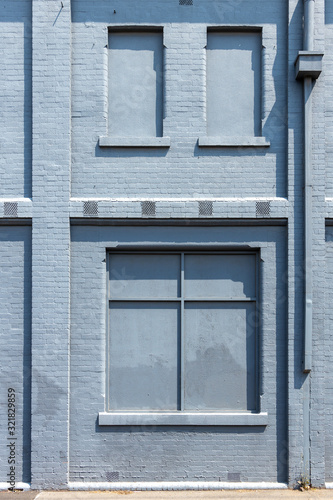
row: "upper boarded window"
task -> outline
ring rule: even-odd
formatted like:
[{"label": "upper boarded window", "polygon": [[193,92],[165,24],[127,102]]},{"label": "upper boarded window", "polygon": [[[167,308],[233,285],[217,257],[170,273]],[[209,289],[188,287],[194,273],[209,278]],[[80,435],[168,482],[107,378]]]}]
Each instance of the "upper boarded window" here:
[{"label": "upper boarded window", "polygon": [[207,34],[207,136],[261,136],[261,32],[220,32],[212,31]]},{"label": "upper boarded window", "polygon": [[163,136],[162,123],[163,92],[162,75],[163,49],[163,37],[162,32],[150,31],[109,31],[109,136],[120,137],[159,137]]},{"label": "upper boarded window", "polygon": [[109,271],[108,299],[109,303],[108,370],[108,411],[171,411],[175,412],[234,411],[257,411],[257,307],[258,303],[257,278],[257,253],[197,252],[176,252],[126,252],[122,253],[110,252],[108,261]]}]

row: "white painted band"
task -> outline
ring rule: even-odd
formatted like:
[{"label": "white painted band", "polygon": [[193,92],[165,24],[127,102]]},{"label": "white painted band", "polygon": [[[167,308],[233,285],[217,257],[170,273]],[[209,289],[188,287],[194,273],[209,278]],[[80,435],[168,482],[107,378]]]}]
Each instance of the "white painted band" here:
[{"label": "white painted band", "polygon": [[[29,483],[17,482],[15,484],[15,489],[19,490],[23,489],[24,490],[29,490],[31,487]],[[7,482],[0,482],[0,491],[4,490],[8,490],[10,488],[10,484]]]},{"label": "white painted band", "polygon": [[266,482],[204,482],[186,481],[184,482],[69,482],[68,486],[70,490],[111,490],[150,491],[155,491],[172,490],[176,491],[191,490],[228,490],[247,489],[251,490],[260,489],[287,489],[288,487],[286,483]]}]

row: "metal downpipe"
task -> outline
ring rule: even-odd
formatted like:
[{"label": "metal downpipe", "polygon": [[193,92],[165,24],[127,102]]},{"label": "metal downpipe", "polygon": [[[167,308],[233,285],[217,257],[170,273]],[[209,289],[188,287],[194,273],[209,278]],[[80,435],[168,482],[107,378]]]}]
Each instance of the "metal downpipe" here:
[{"label": "metal downpipe", "polygon": [[[312,319],[313,313],[312,309],[313,299],[312,266],[312,186],[312,92],[313,82],[311,76],[304,78],[304,175],[305,179],[304,200],[304,215],[305,237],[304,260],[305,292],[304,307],[305,307],[304,346],[303,370],[306,374],[311,371],[312,363]],[[314,42],[314,0],[304,0],[304,38],[303,42],[305,51],[312,51]]]}]

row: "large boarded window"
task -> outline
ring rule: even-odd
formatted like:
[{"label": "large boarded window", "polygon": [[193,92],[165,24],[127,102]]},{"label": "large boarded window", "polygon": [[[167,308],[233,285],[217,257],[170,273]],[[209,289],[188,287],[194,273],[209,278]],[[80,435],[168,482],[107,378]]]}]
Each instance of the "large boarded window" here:
[{"label": "large boarded window", "polygon": [[162,78],[163,54],[163,41],[162,32],[144,31],[109,31],[109,136],[120,137],[159,137],[163,136],[162,121],[163,82]]},{"label": "large boarded window", "polygon": [[150,253],[111,253],[108,260],[109,282],[108,293],[109,305],[108,372],[108,411],[219,411],[257,411],[257,253],[186,252]]},{"label": "large boarded window", "polygon": [[255,32],[221,32],[209,31],[207,37],[207,136],[261,136],[261,33]]}]

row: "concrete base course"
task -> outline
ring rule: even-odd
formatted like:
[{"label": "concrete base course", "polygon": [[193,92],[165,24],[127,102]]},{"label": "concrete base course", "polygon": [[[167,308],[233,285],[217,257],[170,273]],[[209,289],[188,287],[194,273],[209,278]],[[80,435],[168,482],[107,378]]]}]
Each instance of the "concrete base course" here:
[{"label": "concrete base course", "polygon": [[124,490],[108,492],[103,491],[83,492],[70,492],[66,491],[48,492],[28,491],[30,492],[0,492],[0,500],[11,500],[15,499],[22,500],[103,500],[122,498],[127,498],[131,500],[169,500],[173,499],[178,500],[184,499],[188,500],[221,499],[225,500],[272,499],[274,500],[281,499],[287,500],[292,499],[306,500],[313,499],[333,499],[333,491],[325,489],[312,489],[307,491],[293,490],[237,490],[229,491],[225,490],[219,491],[149,491],[151,492],[139,491],[133,492]]}]

